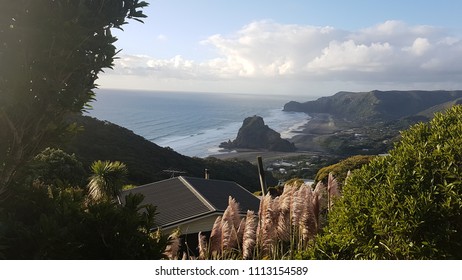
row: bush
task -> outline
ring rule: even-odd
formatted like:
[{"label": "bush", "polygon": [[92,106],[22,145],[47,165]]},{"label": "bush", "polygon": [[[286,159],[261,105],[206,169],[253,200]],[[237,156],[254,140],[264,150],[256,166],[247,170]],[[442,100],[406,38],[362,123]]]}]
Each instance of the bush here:
[{"label": "bush", "polygon": [[332,172],[333,174],[342,185],[346,177],[348,171],[352,171],[359,168],[365,164],[369,163],[375,156],[365,155],[357,155],[345,159],[335,164],[321,168],[316,174],[315,181],[322,181],[327,184],[328,175]]},{"label": "bush", "polygon": [[81,162],[76,158],[75,154],[70,155],[59,149],[47,148],[33,158],[33,160],[29,163],[27,172],[30,180],[38,180],[48,185],[56,185],[60,183],[76,187],[84,186],[85,182],[86,173]]},{"label": "bush", "polygon": [[329,223],[322,236],[318,238],[314,249],[303,254],[302,258],[331,259],[462,259],[462,253],[462,145],[462,106],[455,106],[443,114],[438,114],[428,123],[417,124],[402,134],[402,139],[387,157],[377,157],[369,164],[353,173],[343,190],[343,197],[336,202],[334,208],[329,215]]},{"label": "bush", "polygon": [[58,188],[40,184],[30,187],[24,186],[20,189],[16,188],[8,200],[4,202],[0,211],[0,257],[8,259],[53,259],[57,260],[66,259],[160,259],[166,246],[166,239],[155,232],[150,232],[151,228],[155,228],[155,207],[148,205],[142,206],[143,196],[127,196],[124,205],[109,201],[104,201],[87,205],[86,197],[81,189],[71,188]]}]

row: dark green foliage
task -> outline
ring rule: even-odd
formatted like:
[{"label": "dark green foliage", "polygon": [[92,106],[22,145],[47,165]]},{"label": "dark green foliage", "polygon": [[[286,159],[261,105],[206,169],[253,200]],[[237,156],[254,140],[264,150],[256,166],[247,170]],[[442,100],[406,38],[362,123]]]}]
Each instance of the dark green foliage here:
[{"label": "dark green foliage", "polygon": [[154,227],[155,208],[151,206],[141,206],[142,196],[127,196],[124,206],[107,201],[86,206],[86,199],[82,190],[72,188],[64,189],[41,185],[36,185],[31,188],[27,187],[17,191],[4,205],[4,210],[0,212],[2,220],[2,232],[0,232],[0,246],[4,247],[3,253],[5,258],[10,259],[160,259],[167,243],[165,239],[153,233],[149,230]]},{"label": "dark green foliage", "polygon": [[343,185],[348,171],[352,171],[358,169],[365,164],[369,163],[375,156],[361,155],[356,155],[343,160],[335,164],[321,168],[316,175],[315,181],[323,181],[323,183],[327,183],[327,179],[330,172],[332,172],[335,177],[339,183]]},{"label": "dark green foliage", "polygon": [[91,203],[82,189],[77,187],[82,183],[82,167],[75,157],[58,150],[47,150],[30,162],[35,155],[45,147],[53,145],[76,128],[74,124],[64,121],[67,116],[84,111],[94,96],[95,82],[103,68],[112,68],[114,56],[117,52],[114,43],[116,39],[111,33],[111,28],[121,28],[128,19],[139,20],[145,17],[141,11],[148,3],[137,0],[18,0],[12,1],[0,0],[0,194],[4,195],[1,200],[0,217],[0,257],[11,259],[160,259],[165,248],[165,240],[149,231],[154,227],[154,208],[150,206],[140,206],[143,197],[129,196],[123,206],[110,200]]},{"label": "dark green foliage", "polygon": [[107,161],[101,161],[99,160],[92,163],[91,168],[92,173],[89,179],[88,188],[89,195],[93,200],[97,201],[102,199],[105,200],[117,200],[118,197],[122,190],[123,185],[126,183],[127,179],[128,170],[125,164],[117,161],[113,162]]},{"label": "dark green foliage", "polygon": [[47,185],[55,185],[62,184],[75,187],[82,187],[85,183],[86,173],[81,162],[76,157],[74,154],[70,155],[59,149],[47,148],[39,154],[28,164],[27,169],[28,175],[31,181],[37,180]]},{"label": "dark green foliage", "polygon": [[62,123],[63,117],[72,112],[81,112],[94,97],[95,80],[103,69],[112,67],[116,49],[113,43],[117,40],[111,33],[111,28],[121,28],[127,18],[139,19],[144,17],[140,9],[148,4],[134,0],[88,0],[84,1],[62,0],[18,0],[12,1],[0,0],[0,130],[2,134],[0,141],[0,194],[12,182],[17,171],[28,161],[52,141],[67,131],[67,125]]},{"label": "dark green foliage", "polygon": [[418,124],[403,133],[400,141],[387,157],[378,157],[361,169],[354,172],[343,189],[343,198],[338,200],[329,214],[329,224],[323,235],[317,239],[315,249],[304,256],[319,259],[327,258],[344,259],[462,259],[462,106],[455,106],[444,114],[437,114],[431,122]]}]

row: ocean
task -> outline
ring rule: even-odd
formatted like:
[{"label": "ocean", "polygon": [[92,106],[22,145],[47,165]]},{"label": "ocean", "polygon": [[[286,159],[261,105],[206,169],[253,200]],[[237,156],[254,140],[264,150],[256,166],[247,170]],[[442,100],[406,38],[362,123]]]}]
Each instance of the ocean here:
[{"label": "ocean", "polygon": [[289,139],[297,134],[297,130],[309,120],[309,116],[303,113],[287,112],[282,111],[283,105],[296,97],[239,94],[177,92],[118,90],[99,89],[96,93],[96,101],[91,103],[92,109],[88,111],[87,115],[111,122],[126,128],[163,147],[169,147],[184,155],[196,157],[204,157],[225,152],[218,147],[221,142],[235,139],[244,119],[249,116],[258,115],[262,117],[267,125],[281,134],[282,138]]}]

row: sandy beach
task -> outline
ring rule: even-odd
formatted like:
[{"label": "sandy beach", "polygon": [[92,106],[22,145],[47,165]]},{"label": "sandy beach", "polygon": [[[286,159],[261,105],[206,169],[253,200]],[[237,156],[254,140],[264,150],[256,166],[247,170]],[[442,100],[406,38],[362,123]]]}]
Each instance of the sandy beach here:
[{"label": "sandy beach", "polygon": [[303,155],[315,155],[325,153],[324,149],[320,144],[322,139],[333,134],[341,130],[332,117],[328,114],[312,114],[309,122],[306,123],[302,128],[297,131],[297,135],[288,140],[294,143],[298,150],[294,152],[280,152],[261,150],[256,150],[240,149],[233,152],[211,155],[211,157],[222,159],[236,159],[248,161],[255,164],[258,156],[261,156],[264,162],[268,161],[269,162],[281,159]]}]

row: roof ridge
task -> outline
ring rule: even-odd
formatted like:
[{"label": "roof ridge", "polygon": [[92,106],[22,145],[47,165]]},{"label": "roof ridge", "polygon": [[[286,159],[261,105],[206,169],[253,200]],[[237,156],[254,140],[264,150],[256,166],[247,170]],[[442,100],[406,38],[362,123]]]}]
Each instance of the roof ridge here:
[{"label": "roof ridge", "polygon": [[218,211],[218,209],[211,203],[198,191],[192,186],[185,177],[181,176],[178,176],[180,177],[176,177],[197,197],[210,211]]},{"label": "roof ridge", "polygon": [[235,183],[234,181],[219,179],[213,179],[211,178],[207,179],[200,177],[184,176],[178,176],[184,178],[186,181],[189,177],[191,179],[204,180],[211,181],[226,182]]},{"label": "roof ridge", "polygon": [[126,189],[128,190],[123,190],[122,193],[126,192],[130,192],[131,190],[138,189],[142,188],[149,187],[154,184],[156,184],[168,181],[172,181],[177,179],[177,177],[173,177],[171,178],[165,179],[158,181],[156,181],[148,183],[141,185],[135,186],[134,188]]},{"label": "roof ridge", "polygon": [[232,183],[236,185],[246,192],[253,195],[252,192],[251,192],[244,187],[238,183],[234,181],[218,179],[206,179],[197,177],[185,176],[178,176],[184,178],[186,181],[188,178],[195,179],[203,180],[214,181],[223,182]]}]

